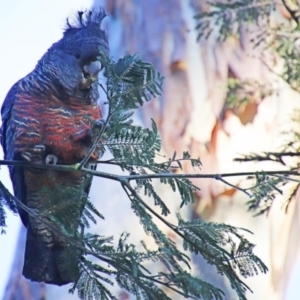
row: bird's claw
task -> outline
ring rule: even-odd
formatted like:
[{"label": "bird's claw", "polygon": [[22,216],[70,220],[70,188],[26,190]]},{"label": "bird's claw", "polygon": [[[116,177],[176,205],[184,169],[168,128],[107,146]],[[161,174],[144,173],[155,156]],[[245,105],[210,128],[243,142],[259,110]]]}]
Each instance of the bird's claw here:
[{"label": "bird's claw", "polygon": [[96,128],[101,129],[105,126],[106,121],[102,118],[100,119],[99,119],[95,121],[94,122],[93,124]]},{"label": "bird's claw", "polygon": [[42,155],[46,150],[46,146],[42,144],[38,144],[30,148],[29,151],[25,151],[21,153],[21,157],[27,161],[29,162],[33,161],[36,162],[41,160]]},{"label": "bird's claw", "polygon": [[58,157],[52,154],[50,154],[46,156],[45,161],[46,165],[56,165],[58,161]]},{"label": "bird's claw", "polygon": [[42,153],[46,151],[46,146],[42,144],[38,144],[40,145],[35,145],[32,149],[33,151],[38,153]]},{"label": "bird's claw", "polygon": [[32,158],[32,154],[29,152],[23,152],[22,154],[21,152],[21,157],[27,161],[30,162]]}]

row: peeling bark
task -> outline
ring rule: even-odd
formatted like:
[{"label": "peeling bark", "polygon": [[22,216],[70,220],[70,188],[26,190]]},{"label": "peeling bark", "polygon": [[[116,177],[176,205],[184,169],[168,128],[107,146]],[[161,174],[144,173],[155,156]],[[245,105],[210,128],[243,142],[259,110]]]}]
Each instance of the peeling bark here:
[{"label": "peeling bark", "polygon": [[[268,96],[262,101],[253,101],[242,109],[230,110],[225,103],[227,78],[232,77],[242,80],[253,79],[265,83],[275,78],[258,58],[258,50],[253,50],[249,35],[245,28],[241,25],[239,38],[233,37],[220,44],[212,38],[200,43],[191,42],[195,24],[189,20],[193,15],[208,8],[204,1],[195,0],[185,1],[129,1],[120,1],[106,0],[107,7],[122,25],[121,41],[119,44],[124,53],[138,53],[146,60],[152,62],[165,78],[163,96],[143,109],[142,119],[145,125],[151,117],[155,119],[159,126],[165,152],[170,155],[175,151],[180,154],[183,150],[189,150],[193,157],[200,157],[203,164],[203,173],[216,173],[258,169],[254,165],[233,163],[232,159],[239,153],[266,151],[278,144],[277,134],[282,125],[281,120],[287,118],[297,105],[298,97],[290,91],[282,92],[280,96]],[[287,215],[278,207],[273,206],[270,218],[254,218],[246,212],[245,203],[247,199],[239,192],[211,180],[194,181],[202,188],[196,196],[196,204],[192,213],[192,217],[199,217],[209,221],[224,222],[254,231],[254,237],[250,239],[258,245],[256,253],[271,267],[268,275],[253,278],[250,285],[254,292],[253,296],[249,294],[249,299],[282,299],[291,265],[285,260],[289,255],[289,249],[295,249],[296,240],[292,233],[299,217],[292,205]],[[194,261],[198,269],[198,273],[226,290],[228,299],[234,299],[235,295],[231,293],[229,284],[220,277],[197,256]],[[281,232],[286,238],[286,245],[279,245],[272,237]],[[287,96],[291,99],[288,107],[283,104]],[[192,168],[185,164],[185,171],[189,173],[193,172]],[[280,232],[273,223],[280,219]],[[271,164],[260,167],[275,168]],[[238,184],[238,179],[233,179],[232,184]]]}]

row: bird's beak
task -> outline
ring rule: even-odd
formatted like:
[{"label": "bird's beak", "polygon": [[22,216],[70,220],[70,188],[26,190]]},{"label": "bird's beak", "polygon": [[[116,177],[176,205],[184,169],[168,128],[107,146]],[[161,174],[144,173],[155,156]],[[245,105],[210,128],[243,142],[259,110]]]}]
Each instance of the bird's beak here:
[{"label": "bird's beak", "polygon": [[102,67],[100,62],[98,61],[94,61],[87,65],[84,65],[83,68],[83,75],[82,79],[80,83],[80,88],[83,89],[89,89],[92,84],[93,83],[98,80],[98,75]]},{"label": "bird's beak", "polygon": [[100,71],[102,67],[101,63],[98,61],[94,61],[89,64],[84,66],[83,69],[83,70],[85,74],[89,74],[91,78],[97,78],[97,76]]}]

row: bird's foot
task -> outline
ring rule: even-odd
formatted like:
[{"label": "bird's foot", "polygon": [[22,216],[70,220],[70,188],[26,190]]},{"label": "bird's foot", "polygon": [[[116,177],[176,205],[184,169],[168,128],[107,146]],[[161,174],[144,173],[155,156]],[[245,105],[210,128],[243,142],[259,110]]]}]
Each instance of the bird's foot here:
[{"label": "bird's foot", "polygon": [[40,145],[36,145],[31,149],[35,152],[38,153],[42,153],[46,151],[46,146],[42,144],[38,144]]},{"label": "bird's foot", "polygon": [[93,122],[94,127],[101,130],[105,125],[106,121],[102,118],[100,119],[99,119]]},{"label": "bird's foot", "polygon": [[50,154],[46,156],[45,161],[46,165],[56,165],[58,161],[58,157],[52,154]]},{"label": "bird's foot", "polygon": [[27,161],[30,162],[32,157],[32,154],[29,152],[23,152],[22,154],[21,152],[21,157]]},{"label": "bird's foot", "polygon": [[42,157],[44,152],[45,152],[46,148],[46,146],[42,144],[38,144],[29,149],[31,151],[25,151],[21,153],[21,157],[27,161],[30,162],[35,161],[33,162],[37,162],[42,161]]}]

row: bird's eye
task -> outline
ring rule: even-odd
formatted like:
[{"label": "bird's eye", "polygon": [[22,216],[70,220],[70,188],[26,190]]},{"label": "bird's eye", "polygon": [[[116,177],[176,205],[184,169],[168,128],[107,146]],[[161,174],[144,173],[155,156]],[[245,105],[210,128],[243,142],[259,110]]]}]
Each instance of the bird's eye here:
[{"label": "bird's eye", "polygon": [[80,59],[80,57],[81,57],[79,53],[75,53],[75,57],[78,59]]}]

